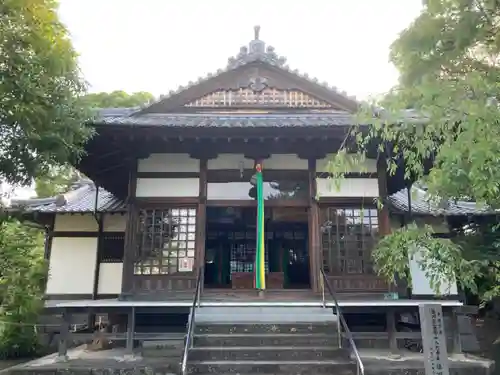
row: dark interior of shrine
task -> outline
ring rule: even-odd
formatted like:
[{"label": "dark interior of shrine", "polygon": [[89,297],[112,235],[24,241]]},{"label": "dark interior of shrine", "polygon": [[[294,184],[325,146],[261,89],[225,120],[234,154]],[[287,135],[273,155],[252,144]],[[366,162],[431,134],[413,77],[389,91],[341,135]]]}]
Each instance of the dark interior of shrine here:
[{"label": "dark interior of shrine", "polygon": [[[253,285],[256,247],[256,222],[257,212],[255,207],[208,207],[205,250],[205,275],[204,283],[206,288],[252,289]],[[266,288],[271,289],[304,289],[310,287],[307,208],[265,208],[265,267],[268,281]]]}]

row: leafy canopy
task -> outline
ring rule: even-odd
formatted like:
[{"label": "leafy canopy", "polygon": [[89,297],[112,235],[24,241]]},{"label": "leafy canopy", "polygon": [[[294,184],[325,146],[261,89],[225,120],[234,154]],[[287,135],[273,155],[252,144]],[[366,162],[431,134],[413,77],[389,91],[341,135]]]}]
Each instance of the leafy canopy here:
[{"label": "leafy canopy", "polygon": [[77,65],[77,56],[71,44],[67,30],[57,17],[57,0],[1,0],[0,5],[0,178],[10,183],[30,184],[36,175],[45,173],[52,165],[58,165],[79,156],[82,151],[82,146],[91,134],[91,130],[82,125],[88,117],[88,112],[79,98],[86,90]]},{"label": "leafy canopy", "polygon": [[[393,174],[397,167],[404,167],[406,177],[425,181],[431,196],[441,199],[468,199],[500,209],[500,113],[498,104],[500,96],[500,3],[495,0],[427,0],[421,13],[407,29],[402,32],[391,48],[390,58],[400,72],[400,83],[380,101],[372,103],[361,110],[360,122],[373,124],[369,131],[364,133],[355,128],[351,133],[356,142],[347,144],[333,159],[331,165],[333,174],[345,165],[345,157],[350,151],[364,158],[370,145],[375,139],[380,144],[379,153],[386,158],[388,171]],[[470,288],[471,274],[478,274],[477,259],[471,259],[462,253],[462,259],[470,259],[467,266],[457,264],[457,251],[464,252],[464,247],[428,237],[428,231],[421,232],[417,238],[415,230],[398,230],[378,245],[376,252],[387,252],[386,256],[374,254],[381,273],[392,279],[393,272],[406,273],[389,255],[394,252],[402,254],[408,246],[416,242],[434,250],[426,252],[425,256],[438,262],[443,267],[429,268],[430,261],[424,260],[420,267],[445,276],[456,272],[458,280]],[[427,160],[433,160],[433,167],[427,175],[425,168]]]},{"label": "leafy canopy", "polygon": [[35,192],[37,197],[40,198],[53,197],[68,192],[73,184],[82,178],[84,176],[71,166],[66,164],[63,165],[51,167],[46,174],[40,176],[35,179]]},{"label": "leafy canopy", "polygon": [[[68,164],[62,164],[60,165],[55,165],[47,169],[45,173],[38,176],[35,180],[35,190],[37,197],[52,197],[68,191],[73,183],[84,176]],[[128,94],[123,91],[115,91],[108,93],[104,92],[87,94],[82,96],[81,100],[84,106],[91,108],[107,108],[134,107],[146,103],[154,98],[153,94],[146,92],[139,92]]]},{"label": "leafy canopy", "polygon": [[95,108],[114,108],[135,107],[146,103],[155,98],[151,93],[141,91],[130,94],[117,90],[109,93],[106,92],[92,93],[86,95],[82,98],[84,103],[90,107]]}]

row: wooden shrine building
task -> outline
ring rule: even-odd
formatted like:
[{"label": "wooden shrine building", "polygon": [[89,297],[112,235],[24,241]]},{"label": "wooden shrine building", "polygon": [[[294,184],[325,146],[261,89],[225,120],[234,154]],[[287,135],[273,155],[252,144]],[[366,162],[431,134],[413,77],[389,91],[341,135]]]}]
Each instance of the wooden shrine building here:
[{"label": "wooden shrine building", "polygon": [[93,123],[97,134],[86,146],[86,153],[77,168],[91,180],[81,182],[66,194],[54,198],[12,202],[16,207],[25,207],[25,215],[46,226],[48,238],[45,254],[51,265],[46,298],[60,300],[119,298],[123,300],[177,300],[185,292],[193,292],[197,281],[197,270],[203,270],[203,288],[205,292],[232,293],[252,291],[255,252],[256,202],[252,179],[255,163],[263,164],[265,207],[265,234],[267,289],[291,296],[313,296],[321,292],[322,269],[337,293],[358,294],[366,298],[397,291],[374,274],[371,252],[377,238],[391,231],[391,222],[387,206],[377,211],[375,198],[395,193],[403,187],[396,178],[388,179],[384,167],[375,154],[362,166],[348,172],[338,188],[331,185],[327,166],[330,154],[338,150],[355,122],[353,115],[360,105],[355,99],[324,83],[289,69],[284,59],[260,39],[256,28],[255,38],[234,57],[230,58],[225,68],[178,89],[140,109],[103,109]]},{"label": "wooden shrine building", "polygon": [[[460,351],[457,312],[463,305],[455,283],[448,285],[446,297],[436,297],[424,272],[411,263],[412,285],[389,285],[375,274],[371,253],[379,238],[402,226],[409,212],[446,235],[452,221],[458,226],[471,215],[482,214],[476,207],[455,202],[437,211],[426,203],[422,192],[414,202],[405,190],[402,172],[388,178],[383,157],[378,157],[376,147],[363,166],[352,167],[336,187],[329,177],[329,156],[339,150],[352,131],[360,102],[332,87],[288,68],[284,59],[262,41],[257,27],[254,39],[221,69],[141,108],[103,108],[92,122],[97,134],[86,144],[86,153],[76,167],[87,177],[58,197],[12,201],[10,210],[46,228],[45,256],[49,264],[46,300],[46,314],[60,313],[59,357],[66,359],[70,320],[78,314],[87,316],[87,334],[93,337],[97,313],[118,329],[107,338],[126,341],[126,349],[133,353],[136,343],[163,337],[176,318],[185,337],[181,372],[185,374],[200,316],[228,324],[247,315],[259,322],[264,310],[280,325],[285,310],[291,318],[315,325],[334,314],[338,348],[347,337],[359,370],[363,367],[355,345],[377,347],[376,340],[392,350],[422,338],[420,332],[398,332],[398,319],[407,313],[417,317],[420,304],[434,300],[452,324],[450,351]],[[263,165],[264,225],[266,291],[258,295],[254,287],[256,248],[257,204],[254,179],[257,164]],[[377,210],[375,200],[380,197],[387,203]],[[254,372],[240,368],[226,372]]]}]

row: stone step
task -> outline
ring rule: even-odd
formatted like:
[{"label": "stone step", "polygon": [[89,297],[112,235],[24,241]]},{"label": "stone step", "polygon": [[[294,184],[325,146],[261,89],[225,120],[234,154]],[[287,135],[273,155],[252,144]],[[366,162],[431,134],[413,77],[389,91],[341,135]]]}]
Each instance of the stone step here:
[{"label": "stone step", "polygon": [[224,323],[229,321],[233,323],[247,324],[256,323],[267,323],[271,324],[288,323],[336,323],[337,319],[332,310],[320,307],[304,307],[296,306],[296,307],[264,306],[227,307],[204,307],[196,309],[196,322],[205,324],[212,323]]},{"label": "stone step", "polygon": [[196,323],[195,328],[195,334],[245,334],[249,333],[258,334],[285,334],[295,334],[320,333],[337,334],[337,327],[336,323],[297,323],[275,324],[217,324],[213,323],[209,324],[201,323]]},{"label": "stone step", "polygon": [[282,333],[274,334],[249,334],[199,334],[194,336],[194,347],[232,347],[236,346],[245,347],[272,346],[323,346],[333,348],[337,348],[339,344],[337,334],[325,334],[321,333],[317,334],[280,334]]},{"label": "stone step", "polygon": [[277,374],[310,375],[324,374],[347,375],[351,375],[355,372],[356,366],[352,363],[344,360],[318,361],[260,361],[251,360],[247,361],[203,361],[197,362],[193,361],[188,364],[188,373],[207,374]]},{"label": "stone step", "polygon": [[181,358],[183,354],[183,350],[171,350],[168,349],[164,350],[157,349],[153,350],[142,350],[141,355],[145,358],[160,358],[177,359]]},{"label": "stone step", "polygon": [[194,348],[189,351],[189,361],[303,361],[326,360],[341,360],[350,361],[349,351],[345,349],[325,347],[291,347],[278,347],[274,346],[268,347],[261,346],[252,348],[246,347],[212,347]]},{"label": "stone step", "polygon": [[143,357],[166,358],[178,358],[182,355],[184,348],[184,340],[182,339],[168,340],[154,340],[146,341],[142,342],[141,347],[141,352]]}]

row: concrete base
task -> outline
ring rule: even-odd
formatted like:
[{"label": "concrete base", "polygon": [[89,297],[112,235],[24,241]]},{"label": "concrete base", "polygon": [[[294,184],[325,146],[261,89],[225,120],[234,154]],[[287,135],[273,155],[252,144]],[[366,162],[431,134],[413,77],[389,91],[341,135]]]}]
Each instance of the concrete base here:
[{"label": "concrete base", "polygon": [[[25,375],[53,375],[57,374],[72,375],[87,375],[99,373],[114,374],[146,374],[153,373],[159,375],[170,375],[179,373],[179,358],[172,358],[167,361],[165,358],[145,358],[137,354],[132,357],[125,353],[125,349],[113,349],[97,352],[87,352],[83,346],[68,351],[68,361],[63,363],[57,362],[57,353],[3,370],[0,374]],[[398,359],[391,357],[389,351],[379,350],[361,350],[361,355],[365,368],[365,375],[424,375],[423,354],[401,351]],[[481,358],[465,355],[450,356],[450,367],[452,375],[492,375],[494,367],[493,362]]]}]

